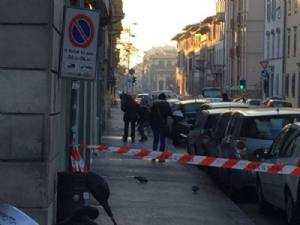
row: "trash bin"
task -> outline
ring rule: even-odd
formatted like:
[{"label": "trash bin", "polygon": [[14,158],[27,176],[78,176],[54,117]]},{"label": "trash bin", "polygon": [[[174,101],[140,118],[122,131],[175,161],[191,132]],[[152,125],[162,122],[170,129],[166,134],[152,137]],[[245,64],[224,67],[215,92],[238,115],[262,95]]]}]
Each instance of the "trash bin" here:
[{"label": "trash bin", "polygon": [[17,208],[8,204],[2,203],[0,203],[0,224],[3,225],[13,225],[11,224],[18,225],[40,225],[30,217]]},{"label": "trash bin", "polygon": [[78,209],[83,207],[89,205],[88,201],[89,199],[89,192],[86,185],[85,178],[85,173],[59,172],[58,175],[57,199],[57,223],[68,218]]}]

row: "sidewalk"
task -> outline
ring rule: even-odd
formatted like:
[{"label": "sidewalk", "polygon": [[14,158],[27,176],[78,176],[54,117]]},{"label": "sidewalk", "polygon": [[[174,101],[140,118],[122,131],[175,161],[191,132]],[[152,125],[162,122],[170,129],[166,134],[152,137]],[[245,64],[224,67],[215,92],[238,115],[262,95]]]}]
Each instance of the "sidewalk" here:
[{"label": "sidewalk", "polygon": [[[93,160],[92,170],[97,173],[106,178],[111,188],[111,195],[109,200],[118,225],[220,225],[233,225],[237,224],[242,225],[254,225],[242,211],[217,188],[211,180],[203,171],[196,167],[187,165],[182,165],[175,163],[156,163],[146,160],[142,160],[114,155],[110,153],[99,153],[97,157]],[[122,119],[122,114],[118,108],[112,108],[112,117],[110,121],[110,129],[103,138],[103,143],[113,146],[124,146],[121,139],[123,126]],[[102,209],[98,220],[100,225],[107,225],[112,224]],[[152,139],[142,145],[139,143],[132,145],[128,142],[130,147],[143,148],[151,148],[152,144]],[[144,184],[140,184],[133,176],[142,176],[147,178],[148,182]],[[181,152],[185,149],[179,148],[174,148],[169,142],[168,149],[177,152]],[[199,186],[199,191],[195,194],[192,190],[192,186]]]}]

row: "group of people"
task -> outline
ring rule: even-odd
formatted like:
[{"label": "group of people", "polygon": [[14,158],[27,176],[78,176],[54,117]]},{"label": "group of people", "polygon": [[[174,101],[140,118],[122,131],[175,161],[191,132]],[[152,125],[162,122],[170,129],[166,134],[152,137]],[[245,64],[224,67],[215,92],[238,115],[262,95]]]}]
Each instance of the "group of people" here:
[{"label": "group of people", "polygon": [[136,123],[138,126],[138,130],[140,134],[141,138],[139,141],[143,142],[147,140],[147,137],[145,133],[145,129],[150,126],[152,130],[153,136],[153,151],[158,151],[163,152],[165,149],[165,143],[167,132],[166,128],[167,126],[167,120],[168,116],[172,116],[171,108],[169,104],[166,100],[166,97],[164,93],[161,93],[156,100],[152,103],[147,99],[142,99],[140,104],[136,103],[131,95],[123,94],[121,97],[121,110],[125,113],[123,118],[124,122],[124,129],[123,142],[127,142],[128,137],[129,125],[131,129],[131,140],[133,144],[135,141],[135,135]]}]

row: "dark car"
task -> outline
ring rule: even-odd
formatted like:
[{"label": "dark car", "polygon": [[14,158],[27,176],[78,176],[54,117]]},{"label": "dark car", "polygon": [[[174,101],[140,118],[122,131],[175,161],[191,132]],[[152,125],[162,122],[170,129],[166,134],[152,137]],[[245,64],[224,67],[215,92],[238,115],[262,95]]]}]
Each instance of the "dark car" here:
[{"label": "dark car", "polygon": [[217,156],[210,151],[215,148],[214,139],[214,134],[218,119],[222,114],[228,111],[228,109],[212,109],[210,110],[204,110],[198,113],[197,116],[195,124],[188,134],[188,139],[187,152],[191,154],[202,155]]},{"label": "dark car", "polygon": [[173,113],[173,120],[168,122],[169,124],[169,133],[173,140],[173,145],[178,145],[183,142],[186,142],[188,132],[191,129],[195,122],[197,112],[200,110],[201,105],[202,105],[207,102],[205,99],[196,99],[192,100],[189,100],[181,101],[175,104],[175,109]]}]

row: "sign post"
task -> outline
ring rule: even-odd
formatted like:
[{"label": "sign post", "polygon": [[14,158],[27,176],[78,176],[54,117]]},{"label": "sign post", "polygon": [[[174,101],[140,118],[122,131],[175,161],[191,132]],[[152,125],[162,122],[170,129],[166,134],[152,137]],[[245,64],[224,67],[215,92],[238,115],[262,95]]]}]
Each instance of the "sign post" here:
[{"label": "sign post", "polygon": [[96,72],[98,31],[99,23],[99,12],[90,10],[70,8],[65,8],[64,32],[61,52],[60,73],[62,78],[80,79],[84,79],[91,80],[95,79]]}]

